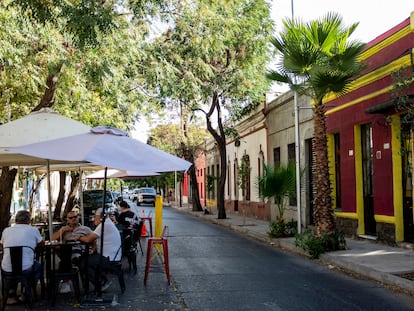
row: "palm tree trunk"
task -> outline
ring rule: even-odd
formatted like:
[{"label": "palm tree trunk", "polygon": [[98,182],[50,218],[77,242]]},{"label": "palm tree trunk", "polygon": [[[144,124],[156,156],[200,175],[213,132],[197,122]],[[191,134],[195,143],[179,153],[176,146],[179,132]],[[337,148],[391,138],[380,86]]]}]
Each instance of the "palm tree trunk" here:
[{"label": "palm tree trunk", "polygon": [[333,235],[336,230],[335,218],[332,206],[331,188],[330,183],[329,169],[327,145],[325,114],[323,103],[321,102],[315,106],[314,113],[314,127],[313,152],[314,164],[313,168],[314,188],[314,216],[316,228],[316,236],[321,236],[324,234]]}]

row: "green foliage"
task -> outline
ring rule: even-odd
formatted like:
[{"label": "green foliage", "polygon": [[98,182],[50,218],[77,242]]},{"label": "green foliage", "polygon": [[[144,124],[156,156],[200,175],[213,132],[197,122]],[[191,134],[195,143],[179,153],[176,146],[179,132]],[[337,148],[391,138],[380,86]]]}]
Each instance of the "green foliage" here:
[{"label": "green foliage", "polygon": [[117,31],[120,16],[127,13],[131,15],[134,13],[134,19],[142,21],[155,15],[161,9],[166,12],[170,8],[169,1],[151,0],[137,0],[125,1],[107,0],[103,1],[87,0],[53,0],[49,1],[39,0],[4,0],[11,7],[19,8],[25,16],[29,16],[31,20],[42,25],[51,24],[60,24],[76,47],[81,48],[88,48],[98,46],[102,44],[101,40],[103,36],[110,36],[113,31]]},{"label": "green foliage", "polygon": [[216,181],[218,178],[214,176],[210,175],[206,175],[206,184],[207,192],[210,193],[214,190],[214,185]]},{"label": "green foliage", "polygon": [[181,157],[183,154],[182,145],[188,152],[192,153],[194,158],[196,152],[200,147],[208,135],[206,130],[202,128],[204,124],[197,122],[189,125],[186,129],[186,136],[178,124],[173,124],[170,118],[169,123],[157,125],[157,126],[150,130],[148,141],[148,144],[170,153]]},{"label": "green foliage", "polygon": [[315,259],[319,258],[320,254],[327,252],[346,249],[346,243],[344,233],[340,231],[336,231],[333,236],[326,234],[326,233],[320,237],[313,236],[311,229],[307,229],[301,234],[296,233],[295,238],[295,246],[299,247],[308,252],[311,258]]},{"label": "green foliage", "polygon": [[238,187],[239,186],[244,192],[247,188],[248,180],[247,180],[250,175],[250,171],[251,169],[248,155],[243,155],[241,161],[241,163],[237,170]]},{"label": "green foliage", "polygon": [[274,238],[289,237],[295,236],[295,235],[297,231],[297,222],[292,219],[292,220],[286,223],[284,222],[282,223],[278,221],[276,222],[272,222],[269,226],[270,232],[269,230],[269,235]]},{"label": "green foliage", "polygon": [[231,117],[239,115],[249,107],[263,101],[263,95],[268,89],[268,82],[262,73],[265,69],[271,55],[268,43],[273,30],[273,23],[270,17],[269,7],[265,1],[261,0],[255,1],[237,0],[224,2],[219,0],[207,1],[200,1],[182,2],[175,20],[175,24],[162,35],[146,45],[148,52],[146,61],[153,66],[146,73],[147,84],[160,101],[166,103],[170,101],[183,103],[192,110],[202,109],[204,105],[209,105],[213,94],[219,94],[221,107],[227,110]]},{"label": "green foliage", "polygon": [[267,199],[271,198],[275,198],[278,207],[279,217],[279,222],[283,223],[283,219],[284,215],[286,198],[295,193],[296,189],[296,171],[295,164],[291,163],[286,166],[285,165],[273,166],[264,164],[264,170],[263,175],[258,177],[257,183],[259,191],[259,195],[263,198]]},{"label": "green foliage", "polygon": [[[68,19],[55,15],[58,11],[63,14],[74,14],[74,12],[57,10],[62,6],[75,6],[75,1],[8,1],[0,3],[0,108],[0,123],[16,119],[27,114],[38,104],[46,89],[46,81],[51,76],[58,81],[53,105],[53,109],[69,117],[93,126],[102,125],[113,126],[130,131],[145,101],[145,96],[140,92],[131,90],[133,83],[138,83],[143,69],[139,64],[143,54],[140,45],[144,40],[146,29],[134,21],[118,16],[115,29],[108,24],[108,32],[98,28],[94,35],[99,44],[87,44],[81,49],[75,42],[76,35],[67,26]],[[104,9],[100,1],[93,1],[89,19],[93,19],[93,11]],[[100,14],[95,23],[106,23]],[[75,9],[82,9],[86,15],[86,7],[79,6]],[[45,16],[41,12],[50,12],[54,14]],[[37,10],[35,14],[25,14]],[[86,0],[81,4],[86,5]]]},{"label": "green foliage", "polygon": [[278,36],[273,39],[272,43],[281,56],[277,70],[270,71],[268,76],[271,80],[289,84],[291,89],[309,95],[318,103],[322,103],[323,98],[331,92],[341,95],[348,91],[350,82],[365,66],[357,60],[365,45],[357,41],[350,41],[349,38],[355,30],[359,23],[355,23],[348,27],[344,26],[340,15],[333,13],[328,13],[323,18],[304,23],[299,19],[287,19],[283,21],[284,29]]},{"label": "green foliage", "polygon": [[391,93],[391,97],[395,100],[395,104],[396,110],[400,112],[404,112],[401,116],[401,123],[403,123],[405,127],[413,128],[414,112],[414,105],[413,96],[409,92],[409,88],[414,85],[414,74],[411,66],[405,66],[396,71],[392,73],[393,87]]}]

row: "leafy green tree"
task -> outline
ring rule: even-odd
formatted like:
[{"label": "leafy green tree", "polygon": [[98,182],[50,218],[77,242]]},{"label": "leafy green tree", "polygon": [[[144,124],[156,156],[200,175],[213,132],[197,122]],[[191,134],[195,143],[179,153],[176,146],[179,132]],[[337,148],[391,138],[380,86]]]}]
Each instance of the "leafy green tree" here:
[{"label": "leafy green tree", "polygon": [[[161,8],[167,8],[169,4],[156,0],[129,1],[130,7],[120,7],[118,1],[69,0],[65,1],[19,0],[6,0],[0,2],[0,108],[0,123],[13,120],[43,107],[51,107],[65,115],[83,122],[92,126],[102,124],[113,126],[128,130],[133,126],[144,101],[142,93],[134,91],[132,79],[136,82],[145,70],[139,65],[141,56],[140,44],[148,33],[148,25],[144,22]],[[3,195],[0,201],[0,219],[7,219],[10,206],[11,195]],[[15,173],[13,169],[2,168],[4,185],[0,185],[3,191],[11,192],[8,180],[14,179]],[[0,221],[0,231],[8,224]]]},{"label": "leafy green tree", "polygon": [[269,6],[265,0],[250,1],[244,0],[221,1],[217,0],[200,0],[188,2],[181,2],[173,23],[161,36],[148,43],[147,63],[146,68],[150,68],[146,75],[146,87],[152,90],[152,99],[162,106],[173,104],[186,105],[187,111],[201,113],[205,119],[208,132],[213,136],[220,154],[220,167],[217,196],[218,219],[226,218],[224,199],[227,166],[226,145],[226,127],[224,115],[229,119],[236,120],[248,113],[264,100],[264,95],[268,88],[269,84],[264,75],[267,63],[271,56],[269,42],[273,29]]},{"label": "leafy green tree", "polygon": [[194,211],[202,211],[196,174],[195,164],[194,163],[197,156],[197,152],[207,136],[206,130],[201,128],[199,124],[190,124],[190,126],[186,127],[184,131],[180,129],[180,126],[173,124],[167,124],[163,125],[160,125],[153,129],[149,138],[148,143],[172,154],[182,157],[193,164],[187,172],[190,178],[192,192],[192,207]]},{"label": "leafy green tree", "polygon": [[314,190],[314,215],[317,237],[326,234],[333,236],[336,230],[336,226],[332,204],[327,145],[324,98],[329,94],[334,93],[341,95],[348,91],[353,78],[362,70],[363,65],[357,60],[365,45],[357,41],[350,41],[349,38],[359,23],[355,23],[348,27],[344,26],[341,17],[334,13],[328,13],[324,18],[304,23],[297,19],[287,19],[283,22],[284,28],[272,41],[273,45],[280,54],[280,61],[276,70],[271,71],[268,76],[271,80],[289,84],[291,89],[310,96],[314,101],[314,137],[313,141],[314,159],[313,178]]}]

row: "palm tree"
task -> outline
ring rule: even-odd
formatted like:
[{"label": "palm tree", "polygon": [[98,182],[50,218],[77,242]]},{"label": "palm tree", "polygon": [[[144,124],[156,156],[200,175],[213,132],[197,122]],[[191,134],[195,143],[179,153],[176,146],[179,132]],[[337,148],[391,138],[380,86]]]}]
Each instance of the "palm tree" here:
[{"label": "palm tree", "polygon": [[290,88],[300,94],[306,94],[314,100],[314,137],[313,141],[314,159],[313,177],[314,183],[314,215],[316,231],[316,236],[327,234],[332,236],[336,230],[335,220],[332,205],[331,190],[328,161],[324,98],[331,93],[342,95],[348,91],[352,78],[361,72],[363,65],[357,60],[365,45],[358,41],[350,41],[349,38],[359,24],[355,23],[348,27],[344,26],[341,17],[335,13],[329,13],[321,19],[303,24],[299,19],[287,19],[283,21],[284,29],[279,35],[272,40],[272,44],[280,54],[280,62],[277,69],[269,72],[268,77],[272,80],[289,84]]},{"label": "palm tree", "polygon": [[264,164],[264,170],[263,175],[258,177],[258,185],[259,193],[261,197],[267,199],[271,198],[275,198],[278,209],[279,215],[277,220],[280,226],[284,224],[284,215],[286,200],[288,197],[295,194],[296,186],[295,164],[291,163],[286,166],[281,165],[273,167],[269,165]]}]

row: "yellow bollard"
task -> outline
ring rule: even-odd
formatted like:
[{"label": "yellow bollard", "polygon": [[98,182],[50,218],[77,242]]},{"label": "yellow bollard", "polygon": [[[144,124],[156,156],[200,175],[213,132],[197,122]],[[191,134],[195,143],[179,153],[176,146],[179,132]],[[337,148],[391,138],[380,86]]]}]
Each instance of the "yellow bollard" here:
[{"label": "yellow bollard", "polygon": [[162,196],[158,195],[157,195],[155,199],[155,229],[154,236],[157,237],[161,237],[163,228],[162,225],[162,207],[163,203],[162,200]]}]

